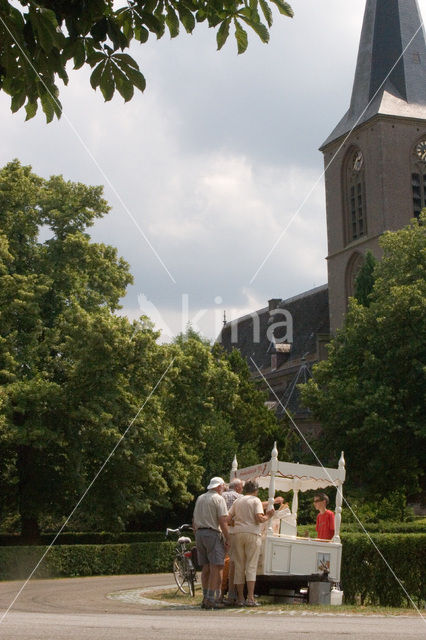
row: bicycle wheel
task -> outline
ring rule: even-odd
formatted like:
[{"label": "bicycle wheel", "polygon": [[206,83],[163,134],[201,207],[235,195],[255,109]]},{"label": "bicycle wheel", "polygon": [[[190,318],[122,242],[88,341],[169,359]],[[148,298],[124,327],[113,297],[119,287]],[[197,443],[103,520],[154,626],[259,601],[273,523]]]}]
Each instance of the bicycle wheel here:
[{"label": "bicycle wheel", "polygon": [[178,587],[181,592],[187,595],[193,595],[193,590],[191,594],[191,582],[188,578],[186,564],[183,558],[175,557],[173,564],[173,571],[176,583]]}]

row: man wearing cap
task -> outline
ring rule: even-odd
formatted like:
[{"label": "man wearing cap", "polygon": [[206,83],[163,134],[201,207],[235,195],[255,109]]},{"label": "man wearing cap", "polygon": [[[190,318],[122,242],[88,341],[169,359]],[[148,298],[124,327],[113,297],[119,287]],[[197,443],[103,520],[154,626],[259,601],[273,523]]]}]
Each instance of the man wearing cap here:
[{"label": "man wearing cap", "polygon": [[201,578],[203,590],[203,602],[202,607],[208,609],[216,609],[223,608],[223,604],[219,602],[219,598],[221,579],[221,573],[224,564],[225,550],[229,550],[229,534],[227,522],[228,511],[222,494],[225,484],[223,479],[219,477],[213,477],[207,487],[207,492],[198,497],[194,509],[193,524],[197,549],[198,561],[202,568]]}]

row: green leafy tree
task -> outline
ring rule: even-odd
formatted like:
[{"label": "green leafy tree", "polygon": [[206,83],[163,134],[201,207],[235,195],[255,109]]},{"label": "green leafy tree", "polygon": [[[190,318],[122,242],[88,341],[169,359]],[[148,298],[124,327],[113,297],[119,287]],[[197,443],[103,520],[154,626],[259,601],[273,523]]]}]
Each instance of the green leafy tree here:
[{"label": "green leafy tree", "polygon": [[424,413],[425,400],[426,322],[426,211],[419,221],[413,221],[410,226],[399,231],[385,233],[380,241],[385,255],[375,268],[375,280],[367,308],[353,299],[350,303],[345,323],[330,345],[328,360],[319,363],[314,370],[314,378],[302,387],[302,396],[305,403],[322,423],[323,435],[317,446],[334,461],[340,450],[344,448],[348,463],[349,487],[361,487],[371,498],[389,495],[393,491],[401,491],[408,495],[416,495],[424,478],[426,429]]},{"label": "green leafy tree", "polygon": [[229,472],[236,449],[235,435],[228,417],[229,409],[237,401],[239,382],[238,377],[232,372],[226,359],[215,357],[210,344],[189,327],[185,333],[176,338],[174,344],[169,346],[170,355],[174,357],[173,370],[164,389],[164,409],[180,435],[181,439],[192,453],[198,456],[199,474],[192,479],[191,491],[198,492],[215,468],[214,476]]},{"label": "green leafy tree", "polygon": [[209,27],[217,28],[217,45],[220,50],[228,37],[232,25],[239,54],[247,49],[248,37],[244,27],[250,27],[264,43],[268,42],[272,18],[271,6],[275,5],[283,16],[293,17],[292,8],[283,0],[161,0],[130,0],[125,3],[117,3],[112,0],[20,0],[19,4],[5,0],[0,0],[0,88],[11,96],[11,108],[14,113],[25,105],[27,120],[35,115],[40,101],[48,122],[61,115],[57,78],[61,79],[64,84],[68,83],[67,62],[73,60],[74,70],[88,65],[92,69],[90,83],[93,89],[100,88],[105,101],[111,100],[116,89],[127,102],[133,97],[134,88],[145,90],[145,80],[136,61],[126,52],[134,41],[144,44],[151,34],[160,39],[167,31],[174,39],[182,26],[187,33],[192,33],[197,23],[206,22]]},{"label": "green leafy tree", "polygon": [[164,388],[164,402],[165,412],[175,424],[182,440],[198,458],[200,473],[191,486],[191,491],[198,491],[212,475],[223,475],[228,478],[233,457],[237,455],[240,466],[246,466],[268,458],[274,440],[278,439],[283,452],[288,444],[288,434],[283,425],[277,423],[275,414],[265,407],[266,393],[257,388],[251,377],[247,364],[237,350],[228,355],[219,344],[211,345],[189,327],[185,333],[177,337],[174,344],[169,347],[174,358],[173,370]]},{"label": "green leafy tree", "polygon": [[269,458],[274,438],[282,444],[281,451],[288,447],[288,434],[277,422],[275,415],[265,407],[265,393],[256,388],[246,363],[238,352],[227,355],[219,344],[213,346],[190,327],[183,333],[176,337],[173,344],[161,346],[169,359],[173,357],[173,364],[161,390],[161,403],[164,413],[163,421],[176,436],[180,449],[175,454],[177,462],[168,470],[174,481],[183,483],[191,499],[191,503],[187,509],[182,499],[179,505],[170,501],[166,511],[160,504],[149,516],[141,515],[134,518],[131,525],[136,528],[150,528],[171,522],[185,521],[192,516],[192,498],[204,489],[210,477],[218,474],[228,479],[233,458],[236,453],[240,467]]},{"label": "green leafy tree", "polygon": [[[149,396],[168,363],[166,355],[156,342],[158,335],[147,320],[132,324],[115,313],[131,277],[126,264],[112,247],[91,242],[85,230],[109,210],[100,188],[68,182],[57,176],[45,181],[15,160],[0,171],[0,387],[0,482],[3,489],[2,509],[19,513],[22,533],[28,540],[36,540],[41,520],[49,516],[59,521],[72,509],[130,423],[131,428],[82,504],[80,518],[93,527],[120,528],[134,512],[147,513],[156,505],[187,503],[192,497],[187,490],[188,476],[193,472],[192,457],[186,460],[176,430],[167,423],[158,395],[154,395],[138,415],[139,408]],[[42,243],[39,238],[41,228],[50,229],[51,237]],[[173,468],[179,469],[179,481],[174,480]]]},{"label": "green leafy tree", "polygon": [[[19,515],[22,535],[29,541],[36,541],[42,523],[61,524],[87,487],[91,487],[78,511],[76,522],[85,528],[120,529],[129,522],[159,522],[169,514],[183,513],[210,475],[227,474],[236,452],[242,465],[268,457],[272,441],[279,430],[274,417],[264,406],[264,394],[255,389],[247,367],[238,354],[226,355],[220,347],[211,345],[190,328],[171,345],[157,345],[158,334],[147,317],[132,323],[116,313],[131,277],[127,263],[119,257],[113,247],[92,242],[86,230],[109,210],[100,188],[65,181],[60,175],[44,180],[15,160],[0,170],[0,480],[2,517]],[[91,482],[108,458],[108,463],[92,486]],[[168,367],[167,375],[153,395],[155,386]],[[109,456],[125,432],[118,448]]]},{"label": "green leafy tree", "polygon": [[373,290],[374,282],[374,269],[377,263],[375,258],[371,251],[367,251],[365,255],[363,263],[355,279],[355,297],[359,303],[365,306],[369,306],[369,296]]},{"label": "green leafy tree", "polygon": [[234,406],[230,407],[229,416],[238,444],[238,459],[240,467],[248,466],[269,459],[273,443],[277,442],[280,460],[290,460],[293,454],[293,450],[296,440],[295,436],[286,419],[277,420],[276,414],[265,406],[265,402],[268,398],[268,394],[253,381],[248,365],[238,350],[234,349],[227,357],[232,371],[238,376],[239,382],[238,396]]}]

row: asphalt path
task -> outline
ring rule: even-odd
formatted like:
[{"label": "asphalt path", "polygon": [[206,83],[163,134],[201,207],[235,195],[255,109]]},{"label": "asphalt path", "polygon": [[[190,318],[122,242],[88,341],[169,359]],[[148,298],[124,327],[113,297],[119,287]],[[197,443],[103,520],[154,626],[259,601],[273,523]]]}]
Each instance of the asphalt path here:
[{"label": "asphalt path", "polygon": [[[277,638],[328,640],[346,640],[350,638],[358,640],[417,640],[426,638],[426,620],[417,615],[399,616],[370,616],[341,614],[314,614],[296,610],[291,614],[274,611],[249,610],[203,611],[199,609],[182,609],[110,598],[111,593],[122,592],[171,584],[171,574],[78,578],[51,580],[32,580],[24,589],[0,625],[0,638],[6,640],[149,640],[157,638],[163,640],[216,640],[223,637],[233,640],[257,640],[266,636]],[[8,608],[22,586],[21,582],[2,582],[0,586],[0,618]]]}]

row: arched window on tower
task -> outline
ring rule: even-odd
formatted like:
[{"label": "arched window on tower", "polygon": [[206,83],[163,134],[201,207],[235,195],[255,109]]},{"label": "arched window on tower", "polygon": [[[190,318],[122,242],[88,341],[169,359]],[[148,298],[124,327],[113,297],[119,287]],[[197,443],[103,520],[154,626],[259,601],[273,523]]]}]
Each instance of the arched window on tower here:
[{"label": "arched window on tower", "polygon": [[364,255],[359,252],[354,252],[349,259],[346,267],[345,276],[346,301],[349,297],[353,297],[355,294],[355,281],[360,269],[364,262]]},{"label": "arched window on tower", "polygon": [[411,177],[413,200],[413,208],[414,216],[418,218],[422,209],[426,207],[426,136],[423,136],[415,145],[412,156],[411,169]]},{"label": "arched window on tower", "polygon": [[345,228],[345,240],[347,244],[367,234],[366,202],[365,193],[365,166],[364,157],[360,149],[355,147],[351,147],[347,154],[344,164],[344,172],[343,176],[344,186],[343,192],[344,196]]}]

